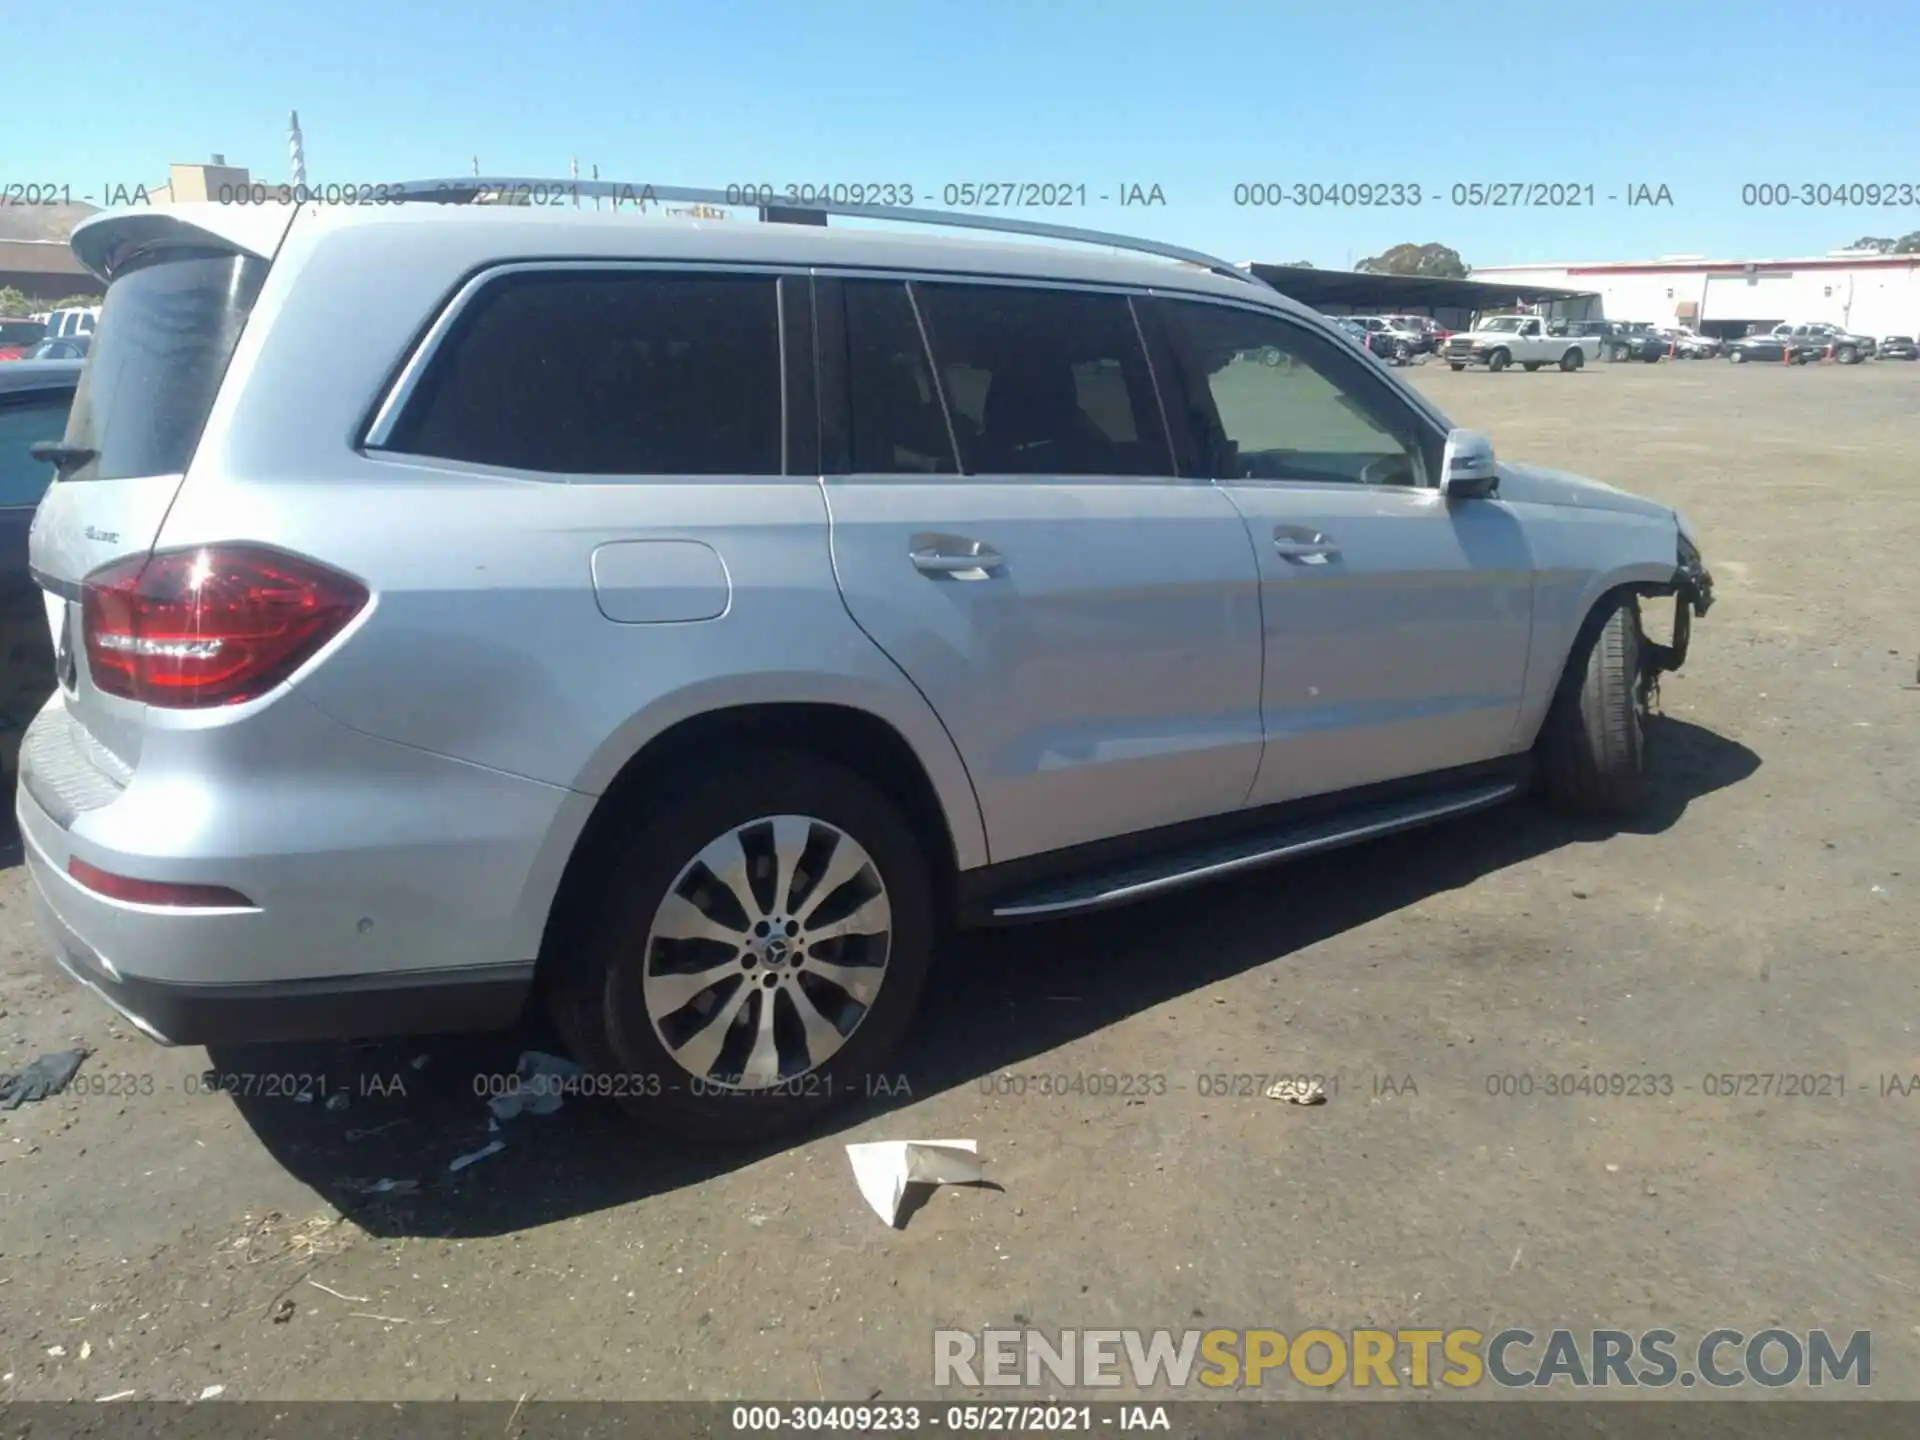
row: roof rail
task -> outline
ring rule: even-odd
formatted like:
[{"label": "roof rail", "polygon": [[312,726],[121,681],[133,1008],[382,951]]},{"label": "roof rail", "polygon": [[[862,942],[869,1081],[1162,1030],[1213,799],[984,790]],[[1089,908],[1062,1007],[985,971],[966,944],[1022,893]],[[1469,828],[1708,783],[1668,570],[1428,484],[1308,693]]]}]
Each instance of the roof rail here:
[{"label": "roof rail", "polygon": [[[541,197],[540,203],[562,203],[569,199],[611,199],[618,203],[673,202],[739,208],[764,208],[750,186],[728,191],[599,180],[463,176],[451,178],[394,182],[366,187],[387,202],[413,200],[442,203],[499,203],[497,197]],[[806,205],[767,206],[794,214],[833,215],[977,230],[1066,241],[1123,249],[1187,263],[1227,277],[1270,289],[1247,269],[1203,252],[1161,242],[1077,227],[957,212],[809,200]]]}]

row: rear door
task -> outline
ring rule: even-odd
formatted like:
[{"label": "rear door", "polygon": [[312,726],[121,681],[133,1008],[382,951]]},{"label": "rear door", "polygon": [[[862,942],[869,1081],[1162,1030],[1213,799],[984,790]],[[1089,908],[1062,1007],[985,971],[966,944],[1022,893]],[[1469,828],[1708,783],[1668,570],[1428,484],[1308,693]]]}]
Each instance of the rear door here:
[{"label": "rear door", "polygon": [[1177,358],[1176,438],[1198,472],[1214,477],[1243,513],[1260,569],[1265,638],[1263,760],[1251,804],[1276,803],[1493,759],[1511,748],[1529,653],[1533,578],[1531,554],[1518,519],[1498,500],[1447,501],[1435,486],[1444,435],[1390,381],[1327,337],[1283,315],[1220,303],[1162,298],[1154,306]]},{"label": "rear door", "polygon": [[57,478],[41,503],[31,534],[28,552],[34,578],[56,602],[50,609],[56,630],[68,629],[75,665],[62,668],[68,708],[111,755],[128,767],[136,762],[145,706],[95,690],[78,633],[82,581],[104,565],[149,550],[186,472],[268,270],[268,259],[205,229],[143,215],[120,241],[85,226],[75,239],[113,250],[109,290],[68,420]]},{"label": "rear door", "polygon": [[1156,391],[1129,296],[1116,292],[1024,285],[845,278],[820,282],[822,389],[827,398],[828,496],[835,567],[850,614],[928,698],[969,767],[996,862],[1239,808],[1259,768],[1261,647],[1254,561],[1237,511],[1207,480],[1175,475]]}]

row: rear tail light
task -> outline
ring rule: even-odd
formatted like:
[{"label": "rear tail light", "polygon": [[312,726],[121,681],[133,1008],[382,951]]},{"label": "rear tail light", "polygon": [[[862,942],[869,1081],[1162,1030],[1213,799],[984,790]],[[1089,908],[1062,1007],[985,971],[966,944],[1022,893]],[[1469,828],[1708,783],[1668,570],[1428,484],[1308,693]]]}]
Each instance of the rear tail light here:
[{"label": "rear tail light", "polygon": [[107,897],[134,903],[181,908],[256,908],[247,897],[226,887],[142,880],[107,872],[76,858],[69,858],[68,875],[85,888]]},{"label": "rear tail light", "polygon": [[92,683],[104,693],[167,708],[199,708],[241,703],[270,692],[335,637],[366,604],[369,593],[357,581],[303,558],[259,546],[217,546],[132,557],[89,575],[83,587],[83,634]]}]

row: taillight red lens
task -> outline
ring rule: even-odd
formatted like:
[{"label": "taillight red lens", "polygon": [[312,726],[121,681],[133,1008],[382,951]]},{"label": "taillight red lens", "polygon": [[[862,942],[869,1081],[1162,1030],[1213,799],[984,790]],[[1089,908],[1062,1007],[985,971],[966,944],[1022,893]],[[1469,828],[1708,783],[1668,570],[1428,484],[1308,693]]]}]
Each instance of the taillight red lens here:
[{"label": "taillight red lens", "polygon": [[104,693],[169,708],[198,708],[240,703],[261,696],[283,681],[338,633],[366,604],[369,592],[355,580],[302,558],[260,546],[213,546],[130,558],[89,575],[83,587],[83,631],[91,681]]},{"label": "taillight red lens", "polygon": [[76,858],[69,858],[68,873],[76,882],[97,893],[128,902],[179,908],[255,908],[247,897],[226,887],[141,880],[108,872]]}]

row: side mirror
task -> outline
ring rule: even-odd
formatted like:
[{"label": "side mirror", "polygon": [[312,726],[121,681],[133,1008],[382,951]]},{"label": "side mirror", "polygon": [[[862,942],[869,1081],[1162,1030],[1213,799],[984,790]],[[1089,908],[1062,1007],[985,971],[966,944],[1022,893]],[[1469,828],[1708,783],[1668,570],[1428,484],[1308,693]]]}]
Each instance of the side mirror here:
[{"label": "side mirror", "polygon": [[1450,431],[1445,442],[1441,464],[1440,491],[1450,499],[1487,498],[1497,494],[1498,476],[1493,444],[1489,436],[1482,432],[1456,428]]}]

